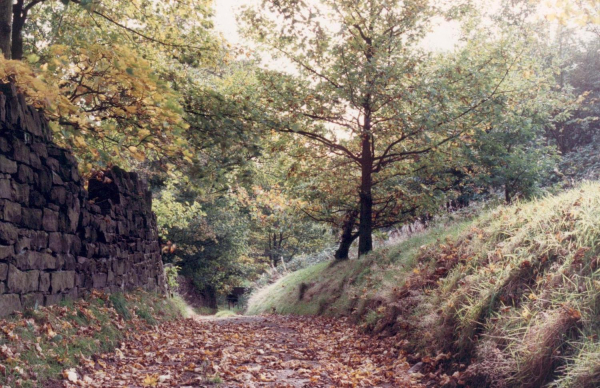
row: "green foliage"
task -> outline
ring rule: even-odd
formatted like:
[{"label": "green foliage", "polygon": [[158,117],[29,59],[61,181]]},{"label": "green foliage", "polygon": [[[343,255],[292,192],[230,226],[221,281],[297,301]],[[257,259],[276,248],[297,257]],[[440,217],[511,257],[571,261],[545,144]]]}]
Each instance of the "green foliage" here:
[{"label": "green foliage", "polygon": [[[244,32],[265,47],[286,57],[296,68],[293,74],[270,70],[259,72],[260,88],[252,90],[263,110],[273,116],[265,125],[279,133],[288,134],[296,162],[290,172],[311,204],[304,210],[314,218],[342,228],[349,224],[345,244],[359,236],[359,251],[364,254],[372,248],[372,231],[412,220],[437,209],[457,183],[456,174],[470,174],[460,147],[475,145],[480,163],[503,168],[489,172],[494,181],[505,181],[514,193],[529,192],[549,163],[534,164],[540,157],[545,160],[549,150],[539,144],[537,134],[550,119],[547,90],[552,76],[548,68],[542,68],[543,56],[534,54],[535,41],[526,37],[531,28],[496,19],[492,35],[487,25],[476,22],[481,16],[461,2],[443,10],[428,2],[383,0],[357,3],[322,0],[314,4],[292,1],[264,1],[260,7],[250,8],[243,14]],[[426,52],[422,43],[436,14],[464,25],[468,41],[449,53]],[[528,139],[519,151],[507,144],[498,148],[498,140],[513,140],[517,131]],[[530,103],[532,95],[538,97],[537,104]]]},{"label": "green foliage", "polygon": [[147,158],[170,157],[183,163],[192,161],[194,155],[186,146],[185,136],[189,126],[184,120],[181,104],[182,96],[173,87],[174,76],[189,66],[200,67],[212,64],[220,51],[218,38],[209,31],[212,27],[210,1],[153,2],[144,0],[126,2],[116,1],[86,1],[60,2],[42,0],[16,4],[13,25],[14,35],[12,51],[14,59],[27,58],[41,80],[58,88],[61,97],[53,101],[48,113],[56,140],[75,149],[78,157],[86,162],[83,166],[87,170],[92,168],[91,163],[104,164],[117,161],[124,165],[123,156],[130,163],[142,162]]},{"label": "green foliage", "polygon": [[[248,215],[244,207],[237,201],[235,196],[227,195],[213,198],[204,198],[200,212],[195,212],[191,209],[181,209],[185,216],[181,218],[181,213],[172,215],[178,221],[170,222],[171,214],[162,210],[162,215],[158,221],[163,234],[163,238],[171,243],[163,249],[164,259],[181,267],[181,273],[191,278],[200,291],[205,293],[216,308],[216,293],[225,292],[232,287],[240,285],[246,278],[252,277],[259,264],[248,256]],[[188,191],[175,191],[172,187],[163,190],[155,205],[159,210],[171,207],[185,207],[188,198],[203,199],[195,193]],[[166,196],[166,202],[162,201]],[[177,202],[176,198],[182,202]]]},{"label": "green foliage", "polygon": [[196,202],[181,202],[176,200],[174,186],[171,184],[160,191],[160,196],[153,204],[153,210],[157,217],[157,225],[159,225],[159,233],[162,238],[166,238],[170,229],[175,228],[182,230],[188,228],[193,219],[204,216],[200,203]]},{"label": "green foliage", "polygon": [[179,287],[178,278],[179,272],[181,269],[181,267],[174,265],[165,265],[164,269],[165,275],[165,280],[169,291],[172,297],[172,292]]}]

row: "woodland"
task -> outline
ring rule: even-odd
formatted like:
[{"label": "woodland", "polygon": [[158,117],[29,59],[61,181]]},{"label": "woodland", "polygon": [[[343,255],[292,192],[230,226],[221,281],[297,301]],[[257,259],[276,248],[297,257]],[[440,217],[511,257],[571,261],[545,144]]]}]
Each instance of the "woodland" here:
[{"label": "woodland", "polygon": [[[258,289],[295,270],[326,261],[345,264],[366,257],[376,263],[378,247],[410,226],[433,227],[449,217],[471,220],[485,210],[523,204],[577,188],[581,181],[598,179],[600,170],[600,4],[594,0],[257,0],[237,9],[237,26],[245,44],[232,44],[215,28],[213,0],[0,0],[0,82],[13,82],[31,105],[45,112],[58,144],[73,151],[83,176],[92,176],[114,165],[139,174],[150,184],[169,287],[184,281],[197,293],[205,309],[216,311],[235,287]],[[528,385],[510,380],[507,386],[542,386],[547,376]],[[145,386],[159,385],[158,373]],[[395,386],[418,384],[409,379]],[[213,329],[235,335],[218,325]],[[388,364],[390,374],[399,366]],[[443,36],[451,28],[454,37]]]}]

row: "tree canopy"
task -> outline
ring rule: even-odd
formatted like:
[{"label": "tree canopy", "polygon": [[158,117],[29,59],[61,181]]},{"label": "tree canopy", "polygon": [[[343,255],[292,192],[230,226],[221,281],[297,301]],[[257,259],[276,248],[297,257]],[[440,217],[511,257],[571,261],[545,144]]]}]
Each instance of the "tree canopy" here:
[{"label": "tree canopy", "polygon": [[457,145],[471,140],[475,132],[484,128],[502,108],[527,99],[531,84],[527,80],[527,72],[533,73],[532,63],[525,57],[528,43],[515,27],[501,26],[496,34],[490,36],[489,29],[472,25],[467,33],[470,40],[449,54],[426,51],[423,44],[435,16],[442,15],[448,19],[469,22],[473,17],[473,10],[458,1],[444,9],[432,2],[414,1],[324,1],[314,3],[291,1],[263,1],[260,7],[248,9],[243,15],[246,33],[266,48],[283,56],[296,66],[297,75],[268,69],[259,74],[263,110],[270,114],[263,124],[279,132],[305,138],[311,148],[320,149],[321,157],[333,160],[326,168],[341,168],[347,187],[345,193],[355,199],[345,202],[347,216],[357,213],[357,232],[347,234],[351,238],[359,237],[359,253],[372,251],[372,230],[405,221],[402,215],[414,216],[445,185],[444,173],[459,158]]},{"label": "tree canopy", "polygon": [[[376,0],[264,0],[242,12],[239,19],[243,35],[253,42],[243,49],[229,45],[213,28],[213,1],[0,0],[0,80],[14,82],[33,105],[46,111],[57,141],[75,152],[84,173],[116,164],[142,172],[153,188],[166,261],[179,264],[201,289],[213,296],[240,284],[272,266],[337,245],[336,259],[349,259],[356,239],[360,256],[373,250],[373,234],[440,214],[457,197],[464,205],[473,199],[500,196],[508,202],[550,190],[565,176],[558,168],[561,157],[597,141],[597,26],[595,2],[558,2],[541,13],[539,1],[502,1],[494,12],[470,1]],[[442,49],[432,49],[429,44],[440,23],[456,26],[461,37]]]}]

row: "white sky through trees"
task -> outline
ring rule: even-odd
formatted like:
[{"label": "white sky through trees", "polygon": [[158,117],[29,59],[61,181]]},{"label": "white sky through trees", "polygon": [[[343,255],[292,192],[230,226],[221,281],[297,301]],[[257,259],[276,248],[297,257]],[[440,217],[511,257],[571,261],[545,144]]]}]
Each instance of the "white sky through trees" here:
[{"label": "white sky through trees", "polygon": [[[215,9],[216,13],[215,20],[215,27],[217,31],[221,32],[228,41],[233,44],[238,44],[243,43],[238,32],[238,28],[235,15],[240,13],[240,6],[258,4],[261,0],[215,0]],[[432,50],[440,50],[451,49],[458,40],[460,34],[458,24],[445,22],[440,17],[440,21],[435,29],[426,39],[424,43],[426,47]]]}]

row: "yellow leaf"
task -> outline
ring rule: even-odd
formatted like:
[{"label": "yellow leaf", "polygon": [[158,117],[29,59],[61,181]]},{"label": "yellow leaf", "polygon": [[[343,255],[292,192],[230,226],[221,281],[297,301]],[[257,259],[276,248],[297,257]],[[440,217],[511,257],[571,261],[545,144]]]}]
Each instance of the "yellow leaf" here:
[{"label": "yellow leaf", "polygon": [[142,382],[142,385],[146,387],[150,386],[151,387],[157,386],[158,382],[158,377],[154,375],[147,375]]},{"label": "yellow leaf", "polygon": [[77,136],[74,138],[74,142],[76,146],[81,147],[85,147],[86,145],[85,139],[81,136]]}]

